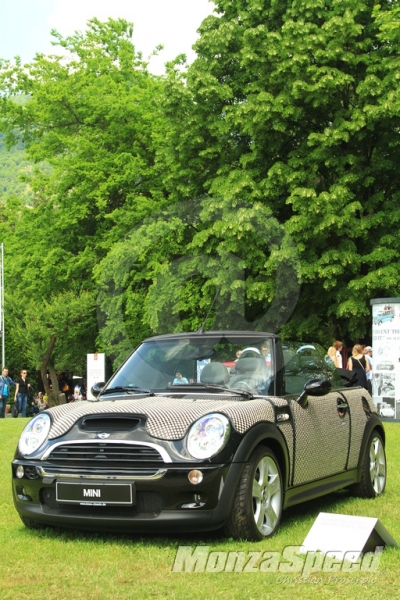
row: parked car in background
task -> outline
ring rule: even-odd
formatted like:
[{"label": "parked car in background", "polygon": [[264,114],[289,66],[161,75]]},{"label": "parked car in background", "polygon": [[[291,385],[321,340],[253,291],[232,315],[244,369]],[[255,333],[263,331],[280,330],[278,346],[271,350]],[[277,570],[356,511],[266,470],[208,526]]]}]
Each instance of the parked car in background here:
[{"label": "parked car in background", "polygon": [[380,410],[380,415],[383,417],[390,418],[394,418],[395,416],[395,411],[393,407],[381,407]]},{"label": "parked car in background", "polygon": [[374,324],[381,325],[381,324],[389,321],[389,322],[393,321],[394,317],[394,311],[395,310],[391,309],[389,310],[379,311],[375,317],[373,319]]},{"label": "parked car in background", "polygon": [[387,370],[392,370],[394,369],[394,365],[391,361],[385,360],[386,361],[381,361],[381,362],[377,364],[376,370],[378,371]]},{"label": "parked car in background", "polygon": [[[279,526],[283,509],[342,488],[362,497],[373,498],[383,493],[386,481],[385,432],[371,398],[365,389],[345,387],[335,368],[324,361],[325,352],[317,344],[281,342],[279,336],[260,332],[221,331],[157,336],[147,339],[134,351],[106,384],[101,382],[92,388],[97,400],[63,405],[48,409],[30,421],[21,435],[12,465],[12,484],[15,507],[26,527],[35,529],[51,525],[98,530],[145,532],[205,531],[222,528],[227,536],[239,539],[260,540],[273,534]],[[224,365],[232,362],[238,350],[244,351],[230,370]]]}]

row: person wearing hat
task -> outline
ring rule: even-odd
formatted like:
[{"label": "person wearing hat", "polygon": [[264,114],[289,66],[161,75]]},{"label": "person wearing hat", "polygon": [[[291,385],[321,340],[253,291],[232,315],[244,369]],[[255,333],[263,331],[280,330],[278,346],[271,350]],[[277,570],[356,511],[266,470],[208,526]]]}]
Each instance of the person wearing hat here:
[{"label": "person wearing hat", "polygon": [[373,367],[373,363],[372,354],[373,350],[371,346],[366,346],[365,349],[365,357],[368,362],[370,366],[370,368],[368,372],[366,372],[367,382],[368,386],[368,390],[371,396],[372,396],[372,387]]}]

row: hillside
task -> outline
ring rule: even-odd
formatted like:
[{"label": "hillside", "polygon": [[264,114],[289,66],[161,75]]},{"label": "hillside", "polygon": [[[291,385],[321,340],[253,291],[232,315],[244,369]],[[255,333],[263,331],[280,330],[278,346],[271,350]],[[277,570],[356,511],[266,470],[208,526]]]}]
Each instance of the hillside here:
[{"label": "hillside", "polygon": [[4,135],[0,133],[0,201],[11,195],[15,195],[23,199],[29,204],[32,197],[32,193],[29,184],[21,180],[24,175],[28,175],[32,169],[32,164],[27,161],[22,143],[8,151],[4,145]]}]

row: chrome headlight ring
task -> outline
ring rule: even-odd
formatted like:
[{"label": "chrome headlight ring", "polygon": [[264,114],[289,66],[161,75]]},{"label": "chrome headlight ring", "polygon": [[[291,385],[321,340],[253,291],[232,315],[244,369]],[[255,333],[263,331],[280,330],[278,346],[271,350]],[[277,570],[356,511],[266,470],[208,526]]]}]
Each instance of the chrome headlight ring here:
[{"label": "chrome headlight ring", "polygon": [[51,418],[45,411],[35,417],[27,424],[22,433],[19,440],[18,447],[22,455],[28,456],[34,453],[46,441],[51,425]]},{"label": "chrome headlight ring", "polygon": [[231,426],[227,417],[218,413],[213,413],[204,416],[197,420],[191,427],[187,436],[187,449],[191,456],[196,459],[206,459],[210,458],[222,450],[228,441],[231,430]]}]

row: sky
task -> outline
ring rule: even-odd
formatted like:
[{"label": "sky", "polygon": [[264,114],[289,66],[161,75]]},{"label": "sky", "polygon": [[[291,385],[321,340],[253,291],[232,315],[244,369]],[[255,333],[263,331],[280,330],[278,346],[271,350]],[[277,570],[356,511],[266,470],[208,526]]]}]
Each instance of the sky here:
[{"label": "sky", "polygon": [[50,30],[55,29],[64,36],[71,35],[77,30],[84,31],[86,22],[94,16],[102,21],[120,17],[134,23],[134,31],[133,42],[137,51],[142,51],[145,59],[159,43],[164,45],[164,50],[156,57],[152,57],[149,68],[154,74],[164,73],[164,63],[182,53],[186,54],[190,63],[196,57],[191,47],[198,37],[196,31],[205,17],[212,13],[214,4],[208,0],[0,0],[0,58],[12,59],[18,54],[24,62],[31,62],[37,52],[48,54],[54,52],[51,42]]}]

